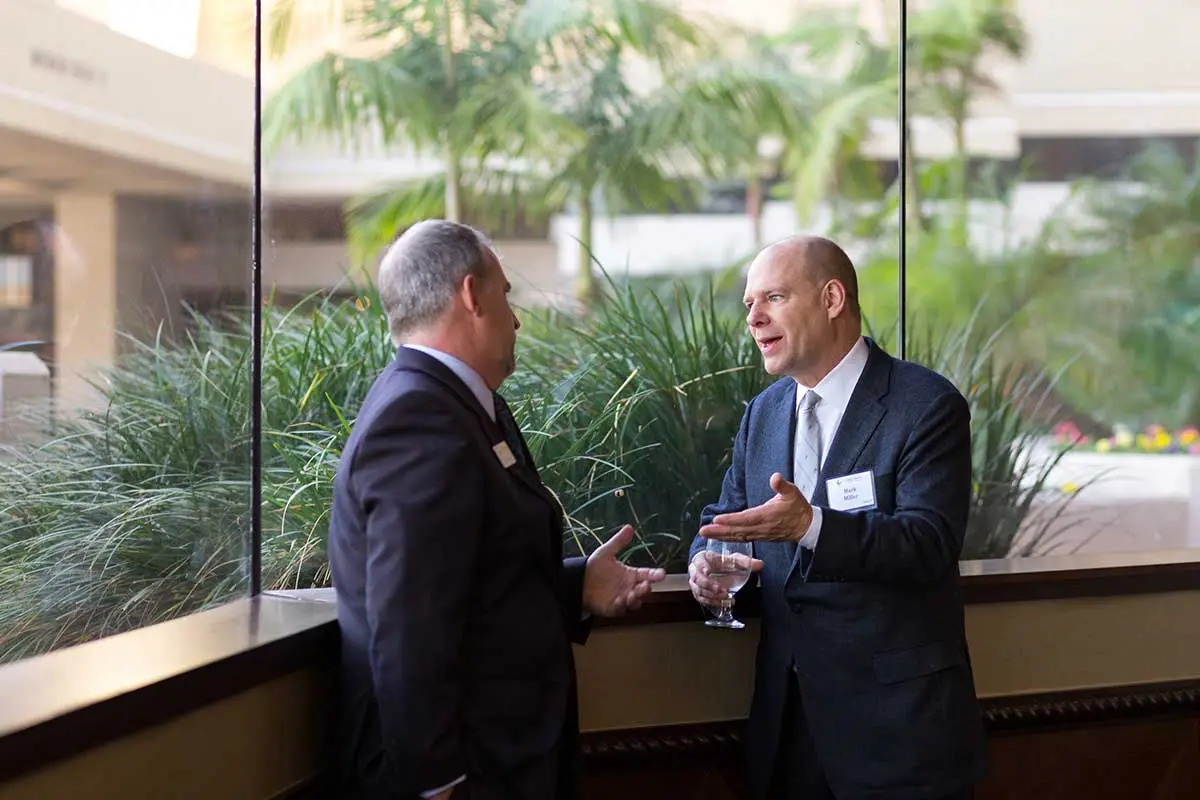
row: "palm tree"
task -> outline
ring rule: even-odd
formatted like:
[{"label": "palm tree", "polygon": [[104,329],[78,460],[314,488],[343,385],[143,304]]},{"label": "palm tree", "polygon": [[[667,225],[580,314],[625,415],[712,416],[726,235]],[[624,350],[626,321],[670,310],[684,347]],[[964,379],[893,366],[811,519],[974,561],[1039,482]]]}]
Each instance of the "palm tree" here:
[{"label": "palm tree", "polygon": [[895,117],[897,109],[897,55],[895,45],[879,39],[859,23],[857,8],[806,12],[797,24],[773,40],[772,47],[794,48],[802,52],[806,67],[814,73],[812,79],[811,113],[799,136],[787,142],[784,161],[791,186],[792,201],[801,220],[808,218],[818,202],[830,196],[853,195],[877,190],[873,180],[855,167],[861,165],[861,149],[869,134],[871,120]]},{"label": "palm tree", "polygon": [[[386,149],[403,144],[419,155],[436,155],[439,166],[425,175],[391,186],[379,195],[354,202],[350,205],[352,247],[364,257],[392,238],[397,230],[424,216],[441,216],[459,221],[467,211],[503,213],[511,204],[479,201],[512,188],[509,172],[488,158],[500,152],[515,155],[537,150],[542,139],[556,135],[556,120],[537,99],[530,80],[538,55],[510,33],[522,5],[515,0],[361,0],[346,7],[347,23],[358,35],[351,47],[328,52],[296,73],[271,96],[264,110],[264,139],[270,151],[287,138],[330,137],[342,147],[354,147],[376,138]],[[275,48],[284,47],[293,0],[278,5],[271,29]]]},{"label": "palm tree", "polygon": [[[558,129],[572,132],[569,140],[559,142],[541,195],[574,203],[579,215],[579,257],[575,295],[585,307],[598,299],[599,290],[592,267],[592,236],[597,211],[613,213],[632,207],[662,210],[684,199],[702,177],[723,177],[758,163],[758,143],[763,134],[794,128],[804,97],[802,85],[792,73],[752,57],[730,57],[730,44],[745,41],[744,33],[728,24],[719,25],[698,15],[685,16],[663,0],[595,0],[586,3],[543,0],[525,5],[523,34],[543,47],[549,69],[540,84],[545,104],[564,122]],[[645,88],[638,86],[628,66],[632,63],[651,68]]]},{"label": "palm tree", "polygon": [[958,169],[956,193],[964,211],[968,200],[968,158],[966,140],[966,126],[972,102],[982,93],[997,90],[997,85],[983,68],[985,56],[996,54],[1015,59],[1023,58],[1028,44],[1028,34],[1012,0],[941,0],[934,5],[914,15],[909,31],[909,63],[916,81],[917,100],[928,112],[949,120],[952,127],[955,153]]}]

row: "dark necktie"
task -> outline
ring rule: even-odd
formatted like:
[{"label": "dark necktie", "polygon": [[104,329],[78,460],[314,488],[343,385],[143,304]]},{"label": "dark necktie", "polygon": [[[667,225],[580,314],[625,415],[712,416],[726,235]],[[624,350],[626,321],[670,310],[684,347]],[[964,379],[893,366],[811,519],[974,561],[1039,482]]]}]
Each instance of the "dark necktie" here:
[{"label": "dark necktie", "polygon": [[525,451],[516,421],[504,399],[497,393],[493,393],[493,397],[496,421],[502,432],[505,440],[517,461],[524,466],[529,466],[525,457]]}]

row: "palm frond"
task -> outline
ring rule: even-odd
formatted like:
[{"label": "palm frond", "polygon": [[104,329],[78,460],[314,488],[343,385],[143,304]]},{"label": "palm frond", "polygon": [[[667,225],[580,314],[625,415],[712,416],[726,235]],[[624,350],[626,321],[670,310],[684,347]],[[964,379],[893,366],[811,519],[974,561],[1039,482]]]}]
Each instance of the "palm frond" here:
[{"label": "palm frond", "polygon": [[[445,216],[446,173],[440,171],[428,176],[390,184],[369,195],[350,200],[346,208],[348,240],[353,260],[357,263],[368,262],[408,227],[422,219]],[[529,172],[493,168],[476,164],[462,180],[464,215],[475,224],[485,227],[500,228],[510,224],[521,215],[535,215],[548,213],[562,207],[570,186]]]},{"label": "palm frond", "polygon": [[435,51],[418,39],[379,58],[355,58],[329,53],[301,70],[271,95],[264,107],[264,148],[270,153],[289,137],[300,141],[315,136],[331,136],[342,146],[355,146],[372,137],[379,137],[385,145],[401,136],[416,148],[433,146],[442,139],[449,108],[445,94],[439,90],[440,61]]}]

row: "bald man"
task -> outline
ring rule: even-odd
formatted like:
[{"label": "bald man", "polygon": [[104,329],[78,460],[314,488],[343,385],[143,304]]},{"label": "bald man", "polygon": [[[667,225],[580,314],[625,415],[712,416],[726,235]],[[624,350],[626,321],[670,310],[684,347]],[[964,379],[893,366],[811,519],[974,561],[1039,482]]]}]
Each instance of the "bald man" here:
[{"label": "bald man", "polygon": [[964,630],[963,607],[957,579],[971,496],[971,448],[968,403],[948,380],[921,366],[892,358],[863,334],[855,269],[841,247],[822,237],[794,237],[770,245],[751,263],[744,296],[749,331],[759,346],[766,371],[781,378],[747,405],[718,502],[703,509],[700,530],[691,548],[690,585],[696,600],[711,607],[725,596],[708,574],[706,539],[752,542],[764,607],[754,697],[745,738],[751,784],[758,796],[794,800],[938,800],[967,797],[985,769],[985,743]]}]

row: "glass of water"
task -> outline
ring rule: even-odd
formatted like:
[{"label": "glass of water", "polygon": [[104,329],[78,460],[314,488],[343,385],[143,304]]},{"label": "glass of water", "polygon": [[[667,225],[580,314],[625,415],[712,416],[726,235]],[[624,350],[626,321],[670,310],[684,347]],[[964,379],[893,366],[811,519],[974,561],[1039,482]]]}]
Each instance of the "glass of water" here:
[{"label": "glass of water", "polygon": [[708,563],[708,575],[725,589],[727,596],[722,602],[717,617],[704,621],[708,627],[743,629],[746,625],[732,616],[732,609],[735,593],[746,584],[751,574],[750,564],[752,556],[752,544],[747,542],[727,542],[708,540],[706,547],[706,556]]}]

